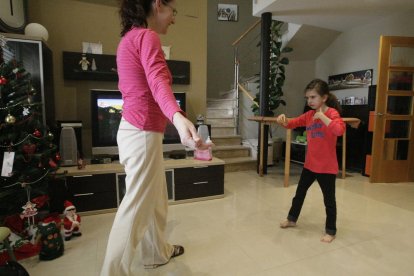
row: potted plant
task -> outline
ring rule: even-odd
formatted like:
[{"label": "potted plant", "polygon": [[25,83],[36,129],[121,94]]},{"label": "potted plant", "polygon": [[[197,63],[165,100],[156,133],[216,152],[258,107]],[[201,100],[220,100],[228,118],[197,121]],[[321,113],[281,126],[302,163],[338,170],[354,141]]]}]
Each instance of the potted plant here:
[{"label": "potted plant", "polygon": [[[292,51],[293,49],[289,47],[284,47],[282,50],[282,35],[283,31],[282,29],[284,22],[273,20],[271,24],[270,44],[270,51],[271,49],[270,58],[270,70],[269,74],[270,78],[269,87],[269,95],[268,104],[269,108],[268,112],[268,116],[273,116],[276,109],[281,105],[286,105],[286,103],[283,99],[283,87],[285,80],[285,66],[289,64],[289,59],[282,55]],[[257,116],[259,112],[259,107],[254,103],[251,107],[253,112]],[[254,100],[256,103],[260,103],[260,93],[256,93],[256,96]],[[258,87],[260,87],[260,83]]]}]

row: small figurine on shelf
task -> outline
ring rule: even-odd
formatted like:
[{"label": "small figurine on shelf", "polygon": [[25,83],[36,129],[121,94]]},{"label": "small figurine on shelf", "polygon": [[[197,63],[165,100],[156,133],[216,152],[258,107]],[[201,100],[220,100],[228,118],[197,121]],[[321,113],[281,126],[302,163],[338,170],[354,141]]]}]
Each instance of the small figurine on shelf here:
[{"label": "small figurine on shelf", "polygon": [[73,236],[81,236],[80,227],[81,220],[80,216],[76,214],[76,209],[74,205],[69,201],[66,200],[64,203],[64,207],[65,207],[64,213],[65,217],[63,222],[64,226],[64,231],[65,241],[69,241],[72,237]]},{"label": "small figurine on shelf", "polygon": [[63,255],[64,249],[64,243],[60,231],[61,225],[61,221],[59,217],[48,217],[41,222],[38,226],[38,235],[36,240],[40,247],[39,260],[52,260],[57,258]]},{"label": "small figurine on shelf", "polygon": [[84,55],[83,53],[82,58],[79,62],[79,64],[80,64],[83,71],[87,71],[88,69],[88,65],[89,67],[90,63],[87,59],[85,53]]},{"label": "small figurine on shelf", "polygon": [[92,60],[91,70],[94,71],[98,70],[97,69],[96,62],[94,58]]}]

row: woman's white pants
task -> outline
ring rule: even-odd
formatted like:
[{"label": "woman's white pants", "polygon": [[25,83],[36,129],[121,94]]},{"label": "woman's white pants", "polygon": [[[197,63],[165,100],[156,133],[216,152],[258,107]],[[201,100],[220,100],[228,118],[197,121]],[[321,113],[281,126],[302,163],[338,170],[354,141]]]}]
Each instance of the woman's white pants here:
[{"label": "woman's white pants", "polygon": [[163,264],[169,261],[174,247],[166,242],[165,233],[168,205],[168,200],[164,168],[162,146],[162,133],[153,132],[140,130],[122,119],[117,136],[120,161],[124,166],[126,174],[126,193],[119,207],[110,233],[101,274],[103,276],[111,276],[132,275],[139,265],[138,251],[142,256],[143,265]]}]

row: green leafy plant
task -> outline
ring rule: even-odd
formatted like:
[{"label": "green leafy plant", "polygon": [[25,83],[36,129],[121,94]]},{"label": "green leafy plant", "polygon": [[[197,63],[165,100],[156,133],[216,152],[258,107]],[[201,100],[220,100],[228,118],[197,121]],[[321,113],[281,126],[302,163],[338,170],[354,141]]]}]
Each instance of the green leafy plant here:
[{"label": "green leafy plant", "polygon": [[[285,66],[289,64],[289,59],[283,55],[286,53],[293,51],[293,49],[289,47],[284,47],[282,50],[282,35],[283,31],[282,29],[284,22],[275,20],[271,22],[270,47],[270,61],[269,84],[269,92],[268,105],[269,109],[267,115],[274,115],[274,111],[281,105],[286,105],[286,103],[283,99],[283,86],[285,82]],[[257,115],[259,112],[259,107],[254,104],[251,107],[253,112]],[[260,93],[257,93],[254,101],[260,104]],[[260,83],[258,87],[260,91]]]}]

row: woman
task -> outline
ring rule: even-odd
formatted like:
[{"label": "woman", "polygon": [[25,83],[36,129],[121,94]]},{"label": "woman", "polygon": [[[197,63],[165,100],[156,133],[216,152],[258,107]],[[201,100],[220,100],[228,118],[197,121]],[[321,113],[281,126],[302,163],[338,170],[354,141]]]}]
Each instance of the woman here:
[{"label": "woman", "polygon": [[171,87],[172,79],[163,54],[158,34],[166,34],[169,26],[175,22],[176,0],[122,0],[120,11],[122,29],[121,34],[122,38],[117,49],[117,63],[119,79],[119,87],[124,101],[122,118],[117,135],[120,161],[125,167],[126,177],[126,194],[118,209],[109,238],[101,275],[132,275],[138,250],[140,249],[143,263],[146,268],[154,268],[167,263],[172,258],[185,253],[182,246],[169,244],[165,239],[165,232],[168,203],[162,151],[162,139],[167,119],[171,121],[177,129],[183,144],[192,148],[204,147],[192,123],[186,119],[176,102]]}]

